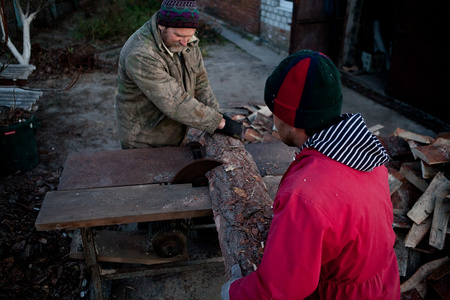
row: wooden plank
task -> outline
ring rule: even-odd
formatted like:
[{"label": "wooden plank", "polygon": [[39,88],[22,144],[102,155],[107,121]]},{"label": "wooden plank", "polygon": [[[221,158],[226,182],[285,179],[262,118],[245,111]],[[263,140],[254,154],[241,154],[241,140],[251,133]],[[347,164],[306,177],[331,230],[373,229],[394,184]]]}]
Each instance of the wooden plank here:
[{"label": "wooden plank", "polygon": [[[149,243],[146,238],[146,233],[103,230],[97,230],[95,233],[95,243],[97,251],[97,260],[105,262],[139,264],[150,265],[168,263],[176,261],[183,261],[188,259],[187,249],[180,255],[170,258],[165,258],[157,256],[155,253],[148,251],[149,247]],[[85,259],[80,232],[74,234],[71,247],[70,257],[74,259]]]},{"label": "wooden plank", "polygon": [[35,224],[38,231],[68,228],[78,228],[152,221],[196,217],[212,215],[209,192],[207,187],[200,187],[194,188],[189,184],[179,184],[175,185],[145,185],[75,190],[48,192],[45,197]]},{"label": "wooden plank", "polygon": [[442,198],[446,197],[449,193],[450,185],[450,181],[446,178],[442,172],[439,172],[433,179],[428,187],[424,193],[418,200],[414,205],[410,211],[408,211],[407,216],[417,224],[421,224],[434,210],[436,199]]},{"label": "wooden plank", "polygon": [[450,210],[450,200],[445,198],[438,198],[436,200],[431,227],[429,242],[429,245],[433,246],[439,250],[443,249],[445,244],[445,240],[448,223]]}]

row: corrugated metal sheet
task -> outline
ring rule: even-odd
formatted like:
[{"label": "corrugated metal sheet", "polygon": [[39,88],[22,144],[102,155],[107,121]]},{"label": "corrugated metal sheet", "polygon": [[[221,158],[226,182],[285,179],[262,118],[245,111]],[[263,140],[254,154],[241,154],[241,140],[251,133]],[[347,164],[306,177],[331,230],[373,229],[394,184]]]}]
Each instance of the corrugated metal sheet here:
[{"label": "corrugated metal sheet", "polygon": [[18,108],[22,108],[27,110],[31,110],[33,106],[36,102],[43,94],[41,91],[25,90],[19,87],[0,87],[0,106],[14,107]]},{"label": "corrugated metal sheet", "polygon": [[0,74],[0,106],[20,108],[28,110],[31,110],[36,101],[43,95],[43,91],[37,91],[25,89],[20,87],[22,85],[27,82],[28,76],[37,68],[33,65],[29,65],[9,64]]},{"label": "corrugated metal sheet", "polygon": [[12,80],[19,79],[26,80],[28,77],[36,68],[34,65],[27,65],[13,64],[9,64],[0,74],[0,79],[7,79]]}]

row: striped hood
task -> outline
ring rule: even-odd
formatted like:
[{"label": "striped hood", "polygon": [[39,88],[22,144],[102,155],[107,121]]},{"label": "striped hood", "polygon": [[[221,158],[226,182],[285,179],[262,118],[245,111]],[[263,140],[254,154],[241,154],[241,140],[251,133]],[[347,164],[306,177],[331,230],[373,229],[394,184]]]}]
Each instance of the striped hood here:
[{"label": "striped hood", "polygon": [[354,169],[366,172],[372,171],[376,167],[380,166],[389,161],[388,155],[383,147],[376,137],[368,129],[361,114],[345,114],[341,115],[341,120],[337,123],[326,129],[312,135],[299,150],[306,148],[313,148],[325,155]]}]

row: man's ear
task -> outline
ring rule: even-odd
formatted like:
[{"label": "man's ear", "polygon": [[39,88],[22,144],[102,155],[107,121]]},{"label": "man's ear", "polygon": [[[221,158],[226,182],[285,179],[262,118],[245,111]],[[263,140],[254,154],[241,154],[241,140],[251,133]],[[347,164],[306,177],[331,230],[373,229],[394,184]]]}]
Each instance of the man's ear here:
[{"label": "man's ear", "polygon": [[158,24],[158,27],[161,31],[165,29],[165,26],[161,25]]}]

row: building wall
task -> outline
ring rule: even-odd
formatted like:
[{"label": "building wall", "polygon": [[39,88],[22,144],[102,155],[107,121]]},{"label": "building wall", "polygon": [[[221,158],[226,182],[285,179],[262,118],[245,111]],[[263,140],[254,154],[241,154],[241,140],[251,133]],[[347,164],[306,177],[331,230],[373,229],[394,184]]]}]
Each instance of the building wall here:
[{"label": "building wall", "polygon": [[203,11],[209,15],[225,22],[230,25],[238,28],[247,33],[257,36],[259,36],[260,30],[260,12],[261,0],[222,0],[218,1],[198,0],[196,1],[201,11]]},{"label": "building wall", "polygon": [[267,43],[285,51],[289,51],[290,35],[291,26],[292,18],[292,9],[281,7],[279,0],[261,0],[261,29],[260,38]]},{"label": "building wall", "polygon": [[197,0],[200,10],[211,16],[223,21],[230,25],[239,29],[246,33],[259,37],[262,41],[274,47],[285,51],[289,50],[290,29],[292,16],[292,9],[285,8],[280,6],[280,0],[223,0],[219,1]]}]

